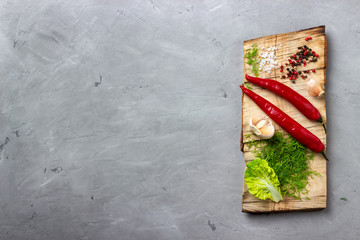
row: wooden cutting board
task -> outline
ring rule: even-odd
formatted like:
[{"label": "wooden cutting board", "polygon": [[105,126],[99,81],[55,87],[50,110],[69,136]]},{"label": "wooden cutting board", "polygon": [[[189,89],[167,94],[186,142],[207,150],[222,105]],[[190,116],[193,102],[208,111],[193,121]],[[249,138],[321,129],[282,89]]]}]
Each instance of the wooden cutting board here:
[{"label": "wooden cutting board", "polygon": [[[325,32],[325,26],[317,27],[289,33],[273,35],[245,41],[243,45],[245,51],[250,48],[252,44],[256,43],[261,50],[262,46],[266,49],[273,46],[277,47],[275,53],[277,61],[285,67],[283,74],[277,69],[273,69],[271,73],[264,71],[260,73],[259,77],[274,79],[287,85],[308,99],[320,112],[326,124],[326,113],[325,98],[316,98],[309,95],[306,90],[306,81],[299,77],[294,84],[287,78],[282,80],[281,76],[286,75],[285,64],[290,55],[295,54],[299,46],[306,45],[320,55],[316,63],[309,63],[306,67],[298,66],[297,71],[306,69],[315,69],[316,73],[308,73],[308,79],[314,79],[325,85],[326,83],[326,70],[327,44]],[[322,175],[320,177],[314,176],[307,187],[309,200],[298,200],[288,197],[278,203],[268,200],[260,200],[250,194],[244,181],[242,199],[242,212],[259,213],[320,210],[326,208],[327,187],[326,162],[325,158],[321,154],[317,154],[309,167]],[[326,147],[326,135],[321,124],[309,120],[293,106],[285,100],[277,96],[273,93],[265,89],[251,85],[253,91],[273,103],[318,137]],[[246,143],[253,139],[257,138],[252,136],[249,128],[249,120],[251,116],[258,115],[267,115],[249,98],[243,94],[242,101],[242,120],[241,149],[244,153],[245,162],[248,163],[255,158]],[[244,74],[255,76],[250,70],[250,66],[244,60]],[[277,131],[283,131],[274,121],[273,123]],[[311,36],[313,40],[305,41],[305,38]],[[247,135],[251,134],[250,138],[246,138]],[[246,82],[245,75],[244,82]]]}]

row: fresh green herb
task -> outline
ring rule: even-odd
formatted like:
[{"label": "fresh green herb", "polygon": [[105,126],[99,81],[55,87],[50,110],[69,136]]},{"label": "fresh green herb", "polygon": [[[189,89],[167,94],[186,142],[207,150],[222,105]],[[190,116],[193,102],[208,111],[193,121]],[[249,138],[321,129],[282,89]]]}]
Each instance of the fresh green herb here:
[{"label": "fresh green herb", "polygon": [[314,153],[310,151],[293,138],[290,136],[285,136],[280,132],[276,132],[274,136],[268,140],[253,141],[248,144],[250,150],[254,145],[255,149],[252,151],[256,157],[266,160],[271,168],[273,168],[279,179],[281,191],[283,196],[289,196],[301,200],[301,194],[307,195],[309,191],[305,188],[309,183],[309,177],[320,176],[318,172],[309,170],[309,163],[314,157]]},{"label": "fresh green herb", "polygon": [[249,134],[243,135],[245,136],[245,140],[246,139],[250,138],[251,135]]},{"label": "fresh green herb", "polygon": [[245,82],[244,85],[245,87],[251,90],[252,88],[250,83],[249,82]]},{"label": "fresh green herb", "polygon": [[254,44],[250,46],[253,48],[246,49],[246,52],[244,56],[247,60],[247,62],[246,63],[251,66],[252,66],[251,70],[255,75],[257,78],[259,75],[259,66],[260,60],[257,59],[258,55],[258,53],[259,49],[257,44]]},{"label": "fresh green herb", "polygon": [[253,148],[251,147],[254,147],[253,153],[255,152],[258,146],[261,141],[260,139],[260,141],[258,140],[253,139],[251,140],[248,142],[247,141],[247,145],[249,149],[249,150]]},{"label": "fresh green herb", "polygon": [[349,200],[345,197],[343,197],[341,198],[339,199],[345,201]]}]

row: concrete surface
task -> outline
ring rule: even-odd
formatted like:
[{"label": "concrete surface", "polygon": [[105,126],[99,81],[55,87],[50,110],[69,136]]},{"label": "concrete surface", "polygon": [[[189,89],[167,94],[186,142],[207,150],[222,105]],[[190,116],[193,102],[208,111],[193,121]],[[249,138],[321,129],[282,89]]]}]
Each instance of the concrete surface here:
[{"label": "concrete surface", "polygon": [[[0,5],[0,106],[1,142],[0,177],[0,239],[46,240],[51,239],[172,239],[357,239],[360,232],[359,198],[358,188],[360,180],[359,127],[359,79],[360,1],[217,1],[213,0],[201,1],[109,1],[1,0]],[[239,149],[241,118],[241,93],[238,87],[243,75],[242,42],[247,39],[317,26],[324,24],[328,38],[327,104],[328,114],[328,208],[320,212],[267,215],[250,215],[241,212],[241,196],[244,166],[243,155]]]}]

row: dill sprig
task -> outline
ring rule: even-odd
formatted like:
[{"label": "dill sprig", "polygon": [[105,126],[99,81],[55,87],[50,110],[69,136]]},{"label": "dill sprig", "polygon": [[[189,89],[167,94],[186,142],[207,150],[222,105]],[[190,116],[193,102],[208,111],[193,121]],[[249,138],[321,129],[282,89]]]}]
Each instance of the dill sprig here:
[{"label": "dill sprig", "polygon": [[259,49],[257,44],[255,44],[251,45],[252,48],[247,49],[245,54],[244,56],[247,60],[247,62],[246,63],[251,66],[252,66],[251,70],[255,75],[257,78],[259,75],[259,66],[260,60],[257,59],[258,55],[258,53]]},{"label": "dill sprig", "polygon": [[[309,193],[308,189],[306,188],[309,183],[309,178],[314,176],[321,176],[318,172],[310,170],[309,167],[310,161],[314,159],[315,154],[310,151],[296,140],[290,136],[285,136],[280,132],[276,132],[272,139],[256,141],[250,141],[248,145],[249,149],[254,148],[253,152],[256,157],[266,160],[271,168],[273,168],[278,177],[280,184],[280,188],[282,192],[283,196],[289,196],[301,200],[301,195],[306,195]],[[307,196],[304,199],[309,199]]]},{"label": "dill sprig", "polygon": [[245,82],[244,85],[245,87],[251,90],[252,90],[252,88],[250,82]]}]

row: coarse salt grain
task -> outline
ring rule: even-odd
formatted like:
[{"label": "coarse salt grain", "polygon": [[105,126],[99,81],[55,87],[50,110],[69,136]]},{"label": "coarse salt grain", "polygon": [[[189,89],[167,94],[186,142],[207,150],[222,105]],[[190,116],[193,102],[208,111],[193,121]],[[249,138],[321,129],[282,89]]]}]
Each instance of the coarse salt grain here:
[{"label": "coarse salt grain", "polygon": [[278,68],[278,64],[280,67],[280,63],[279,63],[276,61],[275,61],[277,57],[276,58],[275,53],[274,51],[278,49],[276,46],[270,46],[270,47],[266,49],[264,47],[260,48],[265,52],[260,53],[261,59],[259,65],[259,70],[263,70],[267,72],[267,73],[271,73],[273,68]]}]

